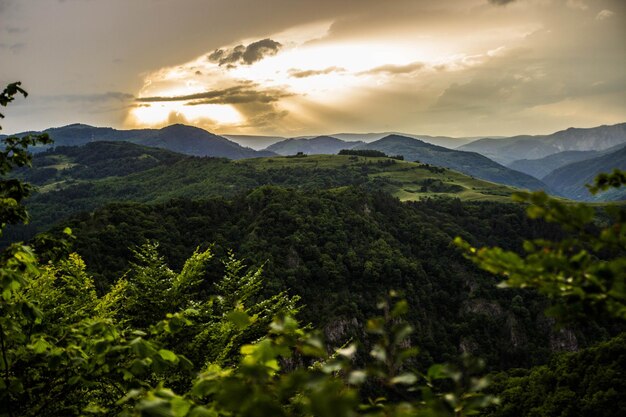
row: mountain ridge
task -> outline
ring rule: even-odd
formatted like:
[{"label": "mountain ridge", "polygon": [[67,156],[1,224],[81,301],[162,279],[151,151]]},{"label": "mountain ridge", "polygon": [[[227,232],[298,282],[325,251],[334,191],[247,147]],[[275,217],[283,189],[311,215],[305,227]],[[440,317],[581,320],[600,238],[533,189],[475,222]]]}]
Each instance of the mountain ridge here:
[{"label": "mountain ridge", "polygon": [[336,154],[343,149],[350,149],[366,143],[362,141],[345,141],[332,136],[321,135],[309,139],[305,138],[292,138],[274,144],[264,149],[284,156],[296,154],[300,152],[306,154]]},{"label": "mountain ridge", "polygon": [[98,127],[76,123],[60,127],[50,128],[40,132],[25,132],[19,133],[13,136],[21,136],[34,133],[48,133],[55,143],[51,145],[31,147],[33,153],[41,152],[56,146],[82,146],[88,143],[104,141],[121,141],[170,150],[176,152],[194,156],[201,156],[224,157],[231,159],[239,159],[270,156],[275,155],[268,151],[258,151],[244,147],[223,137],[197,127],[180,124],[173,124],[160,129],[134,129],[126,130],[107,127]]},{"label": "mountain ridge", "polygon": [[480,153],[502,164],[507,165],[521,159],[539,159],[563,151],[586,151],[590,150],[601,151],[626,142],[626,122],[613,125],[605,125],[589,128],[576,128],[572,127],[546,135],[521,135],[500,139],[489,138],[481,139],[459,147],[458,150],[472,151]]},{"label": "mountain ridge", "polygon": [[602,172],[609,173],[615,169],[626,170],[626,144],[615,151],[593,158],[568,164],[553,171],[544,178],[544,182],[559,194],[564,197],[584,201],[609,201],[626,200],[626,192],[623,188],[619,189],[612,189],[594,196],[586,189],[586,184],[592,183],[595,177]]},{"label": "mountain ridge", "polygon": [[524,173],[512,170],[478,153],[451,149],[427,143],[418,139],[397,135],[390,135],[377,141],[362,145],[355,149],[365,149],[378,150],[391,155],[401,155],[410,161],[417,161],[447,168],[488,181],[534,190],[545,189],[546,185],[538,179]]}]

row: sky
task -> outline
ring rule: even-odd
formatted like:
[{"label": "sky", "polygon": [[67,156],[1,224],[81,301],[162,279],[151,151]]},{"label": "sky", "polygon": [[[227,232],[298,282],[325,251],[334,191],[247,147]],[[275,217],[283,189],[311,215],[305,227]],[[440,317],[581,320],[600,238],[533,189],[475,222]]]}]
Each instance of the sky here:
[{"label": "sky", "polygon": [[30,95],[0,110],[7,117],[0,122],[5,134],[77,123],[124,128],[160,127],[175,123],[194,125],[219,134],[299,136],[347,132],[396,131],[417,134],[456,136],[510,136],[518,134],[546,134],[569,127],[589,127],[626,121],[626,0],[323,0],[0,0],[0,85],[19,80]]}]

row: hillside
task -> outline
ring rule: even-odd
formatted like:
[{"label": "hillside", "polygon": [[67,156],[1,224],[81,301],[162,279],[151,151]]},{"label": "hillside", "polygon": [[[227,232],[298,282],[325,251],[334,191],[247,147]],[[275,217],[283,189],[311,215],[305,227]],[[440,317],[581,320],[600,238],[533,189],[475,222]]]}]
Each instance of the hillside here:
[{"label": "hillside", "polygon": [[15,171],[18,177],[28,182],[44,187],[39,190],[44,192],[49,189],[74,181],[123,176],[161,166],[168,166],[187,157],[183,155],[163,149],[148,147],[125,142],[108,142],[104,141],[87,143],[83,146],[59,146],[38,154],[34,158],[32,168],[25,168]]},{"label": "hillside", "polygon": [[542,179],[556,169],[571,163],[593,158],[599,155],[599,151],[563,151],[538,159],[525,159],[517,160],[507,166],[510,168],[531,175],[536,178]]},{"label": "hillside", "polygon": [[320,136],[308,139],[289,139],[273,144],[265,149],[280,155],[294,155],[300,152],[308,155],[315,154],[336,154],[343,149],[351,149],[365,143],[362,141],[345,141],[329,136]]},{"label": "hillside", "polygon": [[312,190],[328,189],[356,185],[371,190],[384,191],[404,201],[417,200],[429,197],[456,197],[465,200],[481,200],[508,201],[512,188],[479,180],[448,169],[387,158],[372,158],[333,155],[257,158],[234,161],[221,158],[190,157],[122,142],[114,143],[108,142],[74,148],[60,147],[53,151],[36,155],[33,169],[23,175],[39,188],[27,203],[33,215],[33,221],[27,228],[11,229],[7,236],[24,240],[71,214],[95,209],[111,202],[126,201],[149,202],[163,202],[173,198],[205,198],[213,196],[230,197],[262,185],[277,185],[285,187]]},{"label": "hillside", "polygon": [[539,180],[526,174],[512,170],[493,161],[477,153],[454,150],[426,143],[417,139],[401,136],[391,135],[377,141],[357,147],[357,149],[368,149],[379,150],[389,155],[403,155],[406,160],[420,162],[448,168],[485,180],[531,190],[545,189],[546,185]]},{"label": "hillside", "polygon": [[[455,236],[461,235],[473,242],[521,250],[521,238],[558,233],[554,226],[529,220],[520,205],[488,202],[464,202],[447,199],[404,204],[386,194],[361,190],[353,187],[312,193],[305,190],[287,190],[276,187],[262,187],[227,200],[220,198],[197,201],[182,199],[154,204],[129,203],[110,205],[90,213],[81,214],[62,224],[71,227],[77,237],[76,246],[101,287],[109,285],[125,272],[133,258],[132,249],[149,238],[160,242],[160,252],[177,271],[197,246],[203,248],[214,243],[213,251],[220,256],[232,248],[250,265],[263,265],[267,295],[283,289],[302,297],[302,320],[322,327],[333,344],[350,337],[363,338],[360,328],[368,316],[374,312],[376,300],[391,288],[401,289],[412,308],[410,319],[417,331],[411,341],[419,346],[421,366],[436,360],[453,360],[463,351],[480,353],[491,370],[544,363],[553,351],[570,350],[589,342],[579,331],[553,332],[549,320],[542,314],[546,301],[531,291],[496,289],[493,276],[479,271],[449,243]],[[214,262],[206,279],[210,283],[221,275],[220,262]]]},{"label": "hillside", "polygon": [[507,165],[521,159],[537,159],[563,151],[601,151],[621,144],[626,143],[626,123],[590,128],[571,128],[548,135],[533,136],[524,135],[501,139],[486,138],[475,141],[460,147],[459,150],[472,151],[482,154],[500,163]]},{"label": "hillside", "polygon": [[548,185],[562,196],[573,199],[588,201],[617,201],[626,200],[626,190],[622,189],[618,190],[612,190],[592,196],[584,185],[591,183],[598,173],[609,173],[614,169],[626,170],[626,145],[618,150],[599,157],[569,164],[555,170],[543,179]]},{"label": "hillside", "polygon": [[[225,157],[231,159],[238,159],[272,155],[272,153],[264,151],[256,151],[250,148],[243,147],[232,141],[199,128],[180,124],[172,125],[159,129],[147,129],[121,130],[105,127],[96,127],[80,124],[73,124],[64,127],[47,129],[43,133],[48,133],[54,141],[54,145],[33,147],[32,152],[42,152],[53,146],[81,146],[91,142],[102,141],[124,141],[146,146],[161,148],[188,155],[199,156]],[[21,136],[30,132],[16,134]]]}]

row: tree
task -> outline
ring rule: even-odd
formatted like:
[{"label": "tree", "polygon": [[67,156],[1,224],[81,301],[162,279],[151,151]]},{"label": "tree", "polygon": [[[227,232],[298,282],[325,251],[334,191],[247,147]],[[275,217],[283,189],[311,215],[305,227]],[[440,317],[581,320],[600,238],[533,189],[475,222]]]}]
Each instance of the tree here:
[{"label": "tree", "polygon": [[[552,299],[555,303],[550,312],[562,319],[580,318],[584,320],[594,316],[609,316],[624,320],[626,315],[626,210],[621,205],[608,205],[604,207],[602,219],[596,216],[600,209],[588,204],[564,202],[548,196],[543,192],[515,193],[514,200],[528,204],[527,213],[529,217],[559,224],[567,232],[567,237],[560,241],[540,239],[524,242],[525,256],[495,247],[477,249],[458,237],[454,242],[465,250],[466,256],[482,268],[506,278],[500,285],[504,287],[533,288]],[[611,188],[626,185],[626,172],[616,170],[611,174],[600,174],[589,188],[594,193]]]}]

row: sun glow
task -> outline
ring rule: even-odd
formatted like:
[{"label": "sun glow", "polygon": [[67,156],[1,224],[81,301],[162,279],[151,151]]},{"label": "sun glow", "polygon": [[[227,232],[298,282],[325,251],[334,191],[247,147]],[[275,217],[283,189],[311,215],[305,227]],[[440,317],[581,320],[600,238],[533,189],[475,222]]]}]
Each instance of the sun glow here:
[{"label": "sun glow", "polygon": [[218,127],[241,124],[244,120],[242,116],[232,105],[214,104],[210,104],[188,105],[182,102],[159,102],[139,106],[132,109],[129,116],[133,125],[144,126],[162,126],[176,122],[190,123],[204,125],[211,125]]},{"label": "sun glow", "polygon": [[[143,88],[137,95],[143,104],[131,109],[126,125],[134,127],[161,126],[171,123],[190,123],[221,132],[255,133],[264,130],[298,132],[299,126],[314,126],[320,117],[333,117],[363,103],[373,89],[391,94],[403,94],[408,89],[416,91],[424,86],[428,89],[434,73],[444,70],[450,73],[482,63],[503,49],[499,44],[477,54],[461,54],[457,45],[443,42],[435,37],[418,34],[405,39],[395,36],[381,38],[376,41],[352,38],[329,43],[330,23],[324,22],[272,35],[262,41],[254,38],[211,51],[180,65],[165,67],[146,75]],[[242,53],[249,47],[269,40],[280,48],[266,50],[256,49],[244,60]]]}]

